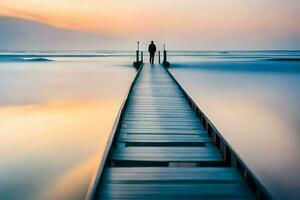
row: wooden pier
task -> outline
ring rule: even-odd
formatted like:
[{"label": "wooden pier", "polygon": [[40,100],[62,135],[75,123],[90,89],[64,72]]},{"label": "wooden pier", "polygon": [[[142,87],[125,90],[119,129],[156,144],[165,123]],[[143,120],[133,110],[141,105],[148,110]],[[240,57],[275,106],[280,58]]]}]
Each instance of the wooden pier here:
[{"label": "wooden pier", "polygon": [[217,130],[172,76],[167,69],[160,65],[154,65],[144,64],[139,70],[131,86],[125,101],[118,116],[104,155],[103,159],[93,180],[87,196],[87,200],[139,200],[177,200],[181,199],[194,200],[226,199],[230,200],[239,199],[272,199],[268,193]]}]

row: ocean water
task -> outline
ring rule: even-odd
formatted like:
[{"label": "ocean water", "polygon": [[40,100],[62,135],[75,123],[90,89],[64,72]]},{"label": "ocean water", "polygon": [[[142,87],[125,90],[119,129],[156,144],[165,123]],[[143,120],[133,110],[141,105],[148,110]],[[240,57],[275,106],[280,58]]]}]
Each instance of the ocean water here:
[{"label": "ocean water", "polygon": [[116,116],[126,94],[129,86],[135,74],[135,69],[129,65],[132,61],[131,56],[108,56],[104,53],[94,52],[100,56],[81,56],[85,53],[63,52],[29,52],[24,53],[14,52],[0,54],[0,155],[1,159],[0,170],[0,199],[6,200],[10,199],[19,200],[51,200],[55,199],[64,200],[80,200],[84,199],[92,177],[100,160]]},{"label": "ocean water", "polygon": [[300,51],[258,51],[256,52],[189,52],[178,56],[178,52],[172,52],[170,58],[171,65],[170,70],[175,77],[199,106],[206,114],[251,170],[276,199],[300,199],[300,153],[299,149],[300,139]]},{"label": "ocean water", "polygon": [[[0,154],[1,158],[0,173],[0,199],[46,199],[59,199],[63,200],[84,199],[91,178],[99,162],[118,111],[136,71],[131,65],[134,59],[134,52],[126,51],[68,51],[0,51]],[[171,72],[210,119],[258,178],[276,199],[297,199],[300,195],[300,155],[299,151],[300,139],[300,103],[300,51],[171,51],[168,52]]]}]

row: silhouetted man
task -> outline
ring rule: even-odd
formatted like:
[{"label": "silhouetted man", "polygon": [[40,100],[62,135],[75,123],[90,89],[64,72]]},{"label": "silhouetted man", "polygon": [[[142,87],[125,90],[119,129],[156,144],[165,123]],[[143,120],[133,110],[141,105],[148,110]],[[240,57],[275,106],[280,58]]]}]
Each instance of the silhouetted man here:
[{"label": "silhouetted man", "polygon": [[154,58],[156,50],[156,46],[153,41],[151,41],[151,45],[150,43],[148,50],[150,55],[150,64],[153,64],[154,62]]}]

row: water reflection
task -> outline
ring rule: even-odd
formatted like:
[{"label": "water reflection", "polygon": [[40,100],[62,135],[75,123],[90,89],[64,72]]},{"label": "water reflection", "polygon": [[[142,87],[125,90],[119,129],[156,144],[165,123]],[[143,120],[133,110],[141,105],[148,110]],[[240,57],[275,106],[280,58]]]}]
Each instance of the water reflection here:
[{"label": "water reflection", "polygon": [[[0,90],[2,95],[0,99],[1,104],[0,109],[0,154],[2,161],[0,167],[0,199],[63,199],[84,199],[92,175],[104,149],[115,118],[135,72],[134,70],[121,65],[117,67],[117,63],[112,61],[110,66],[99,62],[80,62],[69,63],[8,63],[0,65]],[[114,83],[117,79],[118,84]]]},{"label": "water reflection", "polygon": [[[83,199],[83,198],[86,194],[87,189],[86,186],[90,184],[90,180],[91,172],[95,170],[95,166],[99,161],[98,157],[100,156],[97,154],[97,155],[93,156],[85,161],[82,162],[72,168],[55,181],[47,188],[44,191],[38,199],[52,200],[55,199],[68,199],[72,200],[75,199]],[[76,191],[76,196],[74,196],[74,191]]]},{"label": "water reflection", "polygon": [[[179,66],[171,69],[171,71],[200,107],[209,117],[233,147],[275,197],[279,199],[297,199],[300,195],[299,191],[300,185],[298,179],[300,176],[300,158],[298,149],[300,142],[300,128],[299,124],[300,120],[299,116],[300,108],[298,101],[300,96],[300,75],[297,73],[285,72],[280,74],[278,71],[265,73],[261,71],[233,70],[225,69],[222,71],[219,63],[215,63],[217,71],[213,69],[214,63],[210,63],[211,70],[204,69],[200,66],[189,67]],[[239,61],[238,65],[249,67],[249,62],[240,63]],[[231,65],[236,65],[233,61]]]}]

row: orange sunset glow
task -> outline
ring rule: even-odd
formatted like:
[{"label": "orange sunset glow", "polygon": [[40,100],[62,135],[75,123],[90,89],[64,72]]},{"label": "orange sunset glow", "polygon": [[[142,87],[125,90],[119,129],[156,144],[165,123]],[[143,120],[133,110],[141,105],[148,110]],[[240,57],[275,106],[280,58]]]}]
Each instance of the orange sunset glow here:
[{"label": "orange sunset glow", "polygon": [[230,38],[236,38],[239,40],[262,40],[268,38],[273,41],[288,37],[293,38],[300,34],[300,30],[299,23],[295,19],[300,18],[300,10],[297,1],[292,0],[284,1],[274,1],[266,0],[262,1],[254,0],[256,1],[245,0],[242,2],[234,0],[221,1],[213,0],[195,1],[197,0],[179,1],[169,0],[163,1],[155,0],[111,1],[105,0],[101,1],[65,0],[58,1],[50,0],[43,1],[29,0],[16,0],[12,1],[8,0],[2,0],[0,4],[0,15],[21,18],[41,22],[52,26],[87,32],[92,32],[122,38],[131,38],[136,37],[143,38],[154,37],[160,40],[182,40],[186,38],[197,40],[208,40],[212,41]]},{"label": "orange sunset glow", "polygon": [[[48,177],[50,188],[49,185],[40,185],[41,189],[41,193],[37,199],[52,199],[57,198],[65,200],[67,196],[72,197],[74,188],[83,190],[82,193],[87,189],[90,179],[101,156],[104,150],[114,119],[118,110],[118,108],[113,101],[106,102],[96,101],[75,102],[59,101],[37,105],[4,106],[0,107],[1,126],[2,139],[6,141],[5,145],[1,142],[0,153],[1,158],[6,160],[5,166],[12,166],[16,164],[20,165],[25,158],[33,161],[37,157],[45,156],[49,159],[42,161],[39,170],[46,171],[51,174],[51,170],[45,168],[45,166],[53,166],[70,165],[63,174],[55,174],[56,178]],[[77,155],[82,155],[83,159],[79,165],[76,159]],[[60,155],[68,155],[68,158]]]}]

